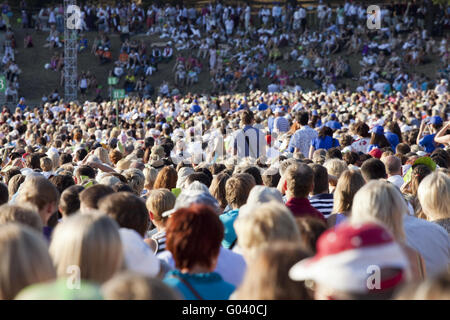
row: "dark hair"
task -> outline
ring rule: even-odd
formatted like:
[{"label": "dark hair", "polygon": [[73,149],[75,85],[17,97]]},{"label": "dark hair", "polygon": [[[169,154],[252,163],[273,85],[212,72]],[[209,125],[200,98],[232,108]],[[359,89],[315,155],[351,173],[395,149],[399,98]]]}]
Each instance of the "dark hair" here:
[{"label": "dark hair", "polygon": [[95,170],[91,167],[86,165],[83,165],[78,168],[78,174],[81,178],[81,176],[86,176],[90,178],[91,179],[95,179],[96,174]]},{"label": "dark hair", "polygon": [[371,139],[370,140],[370,144],[375,145],[379,145],[377,146],[381,149],[383,148],[390,147],[391,146],[388,140],[387,139],[384,135],[385,134],[380,134],[372,133]]},{"label": "dark hair", "polygon": [[218,256],[224,235],[224,226],[215,212],[208,206],[195,204],[187,208],[183,208],[178,210],[173,213],[168,221],[166,232],[166,244],[167,248],[172,254],[175,261],[175,267],[178,269],[191,268],[196,265],[200,265],[206,267],[211,267],[212,261]]},{"label": "dark hair", "polygon": [[362,122],[358,122],[355,126],[355,131],[357,135],[363,137],[363,138],[367,138],[370,137],[370,132],[369,134],[370,129],[368,125],[366,123]]},{"label": "dark hair", "polygon": [[343,154],[343,159],[347,164],[348,165],[354,165],[358,162],[359,158],[359,156],[356,152],[350,151],[352,152],[347,152]]},{"label": "dark hair", "polygon": [[386,170],[384,163],[381,160],[374,158],[367,160],[362,164],[361,169],[361,173],[365,181],[368,182],[371,180],[385,179],[387,177]]},{"label": "dark hair", "polygon": [[36,169],[40,169],[40,159],[41,157],[39,153],[31,153],[33,154],[28,154],[26,157],[26,164],[28,168]]},{"label": "dark hair", "polygon": [[87,149],[82,148],[78,150],[77,149],[76,154],[78,161],[82,161],[87,155],[89,153],[85,150]]},{"label": "dark hair", "polygon": [[61,153],[59,160],[59,164],[60,166],[67,163],[72,163],[73,158],[71,157],[73,156],[67,153],[63,153],[62,155]]},{"label": "dark hair", "polygon": [[189,184],[193,183],[194,181],[198,181],[203,184],[209,188],[211,184],[211,182],[209,178],[205,173],[201,172],[194,172],[188,176],[186,181]]},{"label": "dark hair", "polygon": [[118,182],[112,186],[112,188],[114,191],[115,192],[127,192],[134,193],[133,189],[127,184],[122,182]]},{"label": "dark hair", "polygon": [[314,182],[314,173],[311,167],[302,163],[291,165],[287,168],[285,174],[286,178],[287,188],[294,198],[306,198],[310,192]]},{"label": "dark hair", "polygon": [[308,125],[309,119],[309,114],[306,112],[298,112],[296,115],[296,119],[298,123],[303,126]]},{"label": "dark hair", "polygon": [[396,147],[396,153],[399,153],[404,155],[408,154],[411,150],[410,146],[408,144],[404,143],[399,143]]},{"label": "dark hair", "polygon": [[98,204],[100,199],[110,194],[114,193],[114,190],[110,187],[105,185],[99,184],[97,184],[86,189],[80,193],[80,205],[82,204],[84,206],[88,208],[94,209],[98,209]]},{"label": "dark hair", "polygon": [[256,185],[263,185],[263,182],[260,170],[257,167],[251,166],[244,168],[238,172],[236,173],[247,173],[251,175],[255,180]]},{"label": "dark hair", "polygon": [[60,194],[66,189],[71,186],[75,185],[75,182],[71,175],[61,174],[63,175],[59,175],[51,176],[48,180],[53,183],[56,187]]},{"label": "dark hair", "polygon": [[215,164],[211,165],[210,170],[212,175],[216,175],[220,173],[226,169],[226,166],[224,164],[220,163],[213,163]]},{"label": "dark hair", "polygon": [[0,205],[2,205],[6,203],[8,203],[9,198],[9,194],[7,185],[3,183],[0,183]]},{"label": "dark hair", "polygon": [[244,125],[248,125],[251,124],[254,118],[253,112],[249,110],[245,110],[242,112],[241,119],[241,120]]},{"label": "dark hair", "polygon": [[14,167],[7,171],[4,176],[4,180],[6,184],[9,184],[10,179],[14,176],[21,173],[20,169],[16,167]]},{"label": "dark hair", "polygon": [[327,230],[327,226],[325,222],[319,219],[310,217],[299,217],[295,218],[298,229],[299,229],[303,246],[305,248],[309,251],[314,254],[316,253],[316,245],[317,241],[322,234]]},{"label": "dark hair", "polygon": [[204,173],[207,177],[208,180],[206,181],[207,183],[205,184],[209,187],[211,184],[213,177],[213,176],[210,170],[204,167],[200,167],[202,168],[197,168],[196,167],[195,172],[199,172]]},{"label": "dark hair", "polygon": [[336,158],[342,160],[342,153],[339,148],[335,147],[327,150],[326,159],[332,159]]},{"label": "dark hair", "polygon": [[332,129],[326,126],[324,126],[320,129],[319,134],[319,138],[323,138],[327,136],[333,137],[333,133]]},{"label": "dark hair", "polygon": [[64,216],[68,216],[73,214],[77,212],[80,208],[80,194],[84,189],[84,187],[79,185],[76,185],[69,187],[61,194],[59,206],[61,214]]},{"label": "dark hair", "polygon": [[270,171],[268,174],[267,171],[262,175],[262,179],[265,186],[270,187],[277,187],[280,179],[281,179],[281,175],[280,175],[279,171],[274,172],[276,173],[271,174]]},{"label": "dark hair", "polygon": [[313,194],[315,195],[328,192],[329,182],[327,169],[323,166],[319,164],[312,164],[310,166],[313,171],[314,175],[314,183]]},{"label": "dark hair", "polygon": [[134,230],[144,237],[149,225],[149,220],[148,213],[144,200],[129,192],[118,192],[104,197],[100,200],[98,206],[100,211],[104,212],[116,221],[121,228],[126,228]]}]

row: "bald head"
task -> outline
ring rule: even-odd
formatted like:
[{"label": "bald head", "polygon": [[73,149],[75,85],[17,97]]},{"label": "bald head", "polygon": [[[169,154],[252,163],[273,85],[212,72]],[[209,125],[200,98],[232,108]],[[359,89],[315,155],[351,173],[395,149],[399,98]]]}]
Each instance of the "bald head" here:
[{"label": "bald head", "polygon": [[400,175],[402,174],[401,169],[402,169],[402,165],[401,160],[397,157],[393,155],[391,155],[384,158],[383,161],[385,165],[388,176]]}]

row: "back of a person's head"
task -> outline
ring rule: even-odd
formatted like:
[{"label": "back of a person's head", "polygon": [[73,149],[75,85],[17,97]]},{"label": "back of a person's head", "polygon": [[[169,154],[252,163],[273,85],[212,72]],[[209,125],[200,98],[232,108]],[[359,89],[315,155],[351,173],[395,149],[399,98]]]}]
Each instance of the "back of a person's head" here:
[{"label": "back of a person's head", "polygon": [[310,256],[299,243],[280,241],[269,244],[271,246],[264,247],[257,253],[253,261],[249,265],[246,274],[242,283],[234,295],[236,299],[243,300],[309,300],[312,298],[304,283],[290,279],[289,275],[289,269],[297,262]]},{"label": "back of a person's head", "polygon": [[329,189],[329,182],[327,169],[323,166],[319,164],[313,164],[309,166],[312,168],[314,175],[314,188],[312,194],[315,195],[324,193],[328,193]]},{"label": "back of a person's head", "polygon": [[247,173],[251,175],[255,180],[256,185],[263,185],[263,182],[260,169],[258,167],[254,166],[247,166],[243,168],[242,168],[237,172],[240,173]]},{"label": "back of a person's head", "polygon": [[124,272],[119,274],[118,274],[104,284],[102,288],[103,295],[106,300],[180,300],[180,295],[175,290],[168,286],[163,282],[160,279],[147,277],[140,274],[129,272]]},{"label": "back of a person's head", "polygon": [[299,163],[288,167],[284,175],[286,180],[286,188],[289,193],[290,197],[299,198],[306,198],[313,189],[314,183],[314,172],[309,166],[305,164]]},{"label": "back of a person's head", "polygon": [[247,200],[249,194],[251,190],[256,184],[254,178],[250,174],[246,173],[239,173],[235,174],[227,180],[225,187],[226,193],[226,199],[229,205],[233,208],[238,208],[245,204]]},{"label": "back of a person's head", "polygon": [[366,160],[361,167],[361,171],[362,175],[366,182],[368,182],[371,180],[385,179],[387,178],[386,169],[384,164],[381,160],[374,158]]},{"label": "back of a person's head", "polygon": [[136,195],[140,196],[145,184],[145,177],[142,171],[138,169],[131,168],[124,171],[123,174],[126,177],[128,184]]},{"label": "back of a person's head", "polygon": [[281,176],[279,172],[279,169],[274,167],[269,167],[262,175],[262,179],[265,186],[270,187],[277,187],[279,182],[281,178]]},{"label": "back of a person's head", "polygon": [[384,158],[383,157],[383,162],[385,166],[386,170],[386,173],[389,175],[401,174],[402,163],[400,159],[400,158],[397,157],[393,155],[391,155]]},{"label": "back of a person's head", "polygon": [[410,146],[406,143],[399,143],[396,147],[396,153],[402,154],[404,155],[408,154],[411,150]]},{"label": "back of a person's head", "polygon": [[114,190],[110,187],[101,184],[97,184],[88,188],[84,190],[80,193],[80,210],[85,211],[89,209],[98,209],[98,204],[100,199],[110,194],[114,193]]},{"label": "back of a person's head", "polygon": [[424,178],[420,183],[418,190],[418,197],[423,210],[425,214],[430,220],[449,219],[450,217],[450,177],[444,173],[435,171]]},{"label": "back of a person's head", "polygon": [[106,196],[101,199],[98,204],[98,209],[112,218],[118,223],[121,228],[126,228],[134,230],[142,236],[144,236],[148,228],[148,212],[145,203],[142,199],[131,193],[127,192],[118,192]]},{"label": "back of a person's head", "polygon": [[61,175],[55,175],[49,178],[49,181],[53,183],[58,190],[60,194],[66,189],[71,186],[75,185],[75,181],[71,175],[63,174],[59,174]]},{"label": "back of a person's head", "polygon": [[359,171],[355,170],[345,170],[341,176],[338,180],[335,191],[334,192],[333,211],[335,213],[347,214],[351,210],[355,194],[364,186],[365,182]]},{"label": "back of a person's head", "polygon": [[15,203],[23,203],[28,202],[36,206],[40,210],[44,209],[48,205],[53,203],[57,206],[59,198],[59,193],[57,189],[54,184],[42,176],[28,176],[21,186]]},{"label": "back of a person's head", "polygon": [[165,166],[158,174],[153,187],[154,189],[165,188],[170,190],[176,187],[178,176],[176,170],[171,166]]},{"label": "back of a person's head", "polygon": [[276,201],[272,201],[256,207],[251,214],[239,215],[234,225],[238,240],[238,246],[244,250],[244,255],[251,256],[255,253],[257,249],[274,241],[283,240],[300,243],[300,234],[293,216],[289,209],[285,205]]},{"label": "back of a person's head", "polygon": [[165,212],[173,209],[175,205],[176,200],[176,196],[172,192],[167,189],[157,189],[155,190],[151,190],[148,194],[146,202],[146,206],[149,213],[153,216],[152,219],[160,222],[165,223],[168,218],[161,215]]},{"label": "back of a person's head", "polygon": [[2,205],[8,202],[9,200],[9,195],[8,186],[5,184],[0,182],[0,205]]},{"label": "back of a person's head", "polygon": [[308,125],[309,120],[309,116],[307,112],[298,112],[296,116],[296,120],[299,124],[303,126]]},{"label": "back of a person's head", "polygon": [[301,242],[304,249],[311,253],[316,254],[316,245],[317,241],[323,232],[324,233],[327,229],[327,224],[323,220],[313,217],[296,217],[295,220],[301,236]]},{"label": "back of a person's head", "polygon": [[209,188],[211,195],[215,197],[219,203],[220,206],[223,210],[228,204],[228,203],[226,199],[226,184],[227,180],[231,177],[227,174],[228,173],[222,172],[216,175],[215,175]]},{"label": "back of a person's head", "polygon": [[70,187],[63,191],[60,198],[59,209],[63,217],[67,217],[77,212],[80,208],[80,194],[85,188],[79,185],[75,185]]},{"label": "back of a person's head", "polygon": [[376,223],[380,223],[386,226],[387,230],[389,230],[397,241],[403,241],[405,237],[405,232],[403,228],[403,216],[408,213],[408,208],[406,202],[397,187],[387,181],[381,180],[371,180],[359,190],[354,197],[350,220],[354,224],[358,224],[371,222]]},{"label": "back of a person's head", "polygon": [[107,216],[97,212],[93,213],[76,214],[67,218],[64,222],[57,225],[52,235],[52,240],[49,249],[50,254],[56,267],[58,277],[67,277],[68,270],[74,270],[74,265],[78,269],[81,280],[86,280],[101,284],[110,279],[123,265],[123,251],[121,239],[119,233],[119,227],[115,221]]},{"label": "back of a person's head", "polygon": [[12,300],[24,288],[37,283],[49,281],[56,278],[56,273],[52,261],[48,252],[47,244],[42,234],[23,224],[17,223],[8,223],[0,225],[0,262],[0,272],[1,276],[0,281],[0,300]]},{"label": "back of a person's head", "polygon": [[186,181],[186,185],[190,185],[195,181],[197,181],[203,184],[208,187],[210,186],[211,182],[209,178],[205,173],[201,172],[194,172],[188,176]]},{"label": "back of a person's head", "polygon": [[323,165],[327,170],[328,174],[334,176],[337,180],[344,171],[348,169],[347,163],[340,159],[335,158],[331,159],[327,159]]},{"label": "back of a person's head", "polygon": [[0,225],[8,223],[20,223],[28,226],[38,232],[42,232],[43,225],[40,217],[35,208],[31,205],[11,205],[5,204],[0,207]]}]

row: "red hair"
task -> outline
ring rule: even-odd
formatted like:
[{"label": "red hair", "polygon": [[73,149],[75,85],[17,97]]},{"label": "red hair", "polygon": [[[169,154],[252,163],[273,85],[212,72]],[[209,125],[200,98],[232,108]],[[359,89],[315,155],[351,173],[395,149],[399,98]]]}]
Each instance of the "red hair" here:
[{"label": "red hair", "polygon": [[197,265],[207,267],[211,267],[213,260],[219,255],[220,246],[224,236],[224,228],[222,223],[213,209],[205,205],[194,204],[188,208],[182,208],[173,213],[169,218],[166,233],[167,234],[166,243],[167,248],[172,254],[175,261],[175,265],[177,269],[181,269],[185,268],[189,269]]}]

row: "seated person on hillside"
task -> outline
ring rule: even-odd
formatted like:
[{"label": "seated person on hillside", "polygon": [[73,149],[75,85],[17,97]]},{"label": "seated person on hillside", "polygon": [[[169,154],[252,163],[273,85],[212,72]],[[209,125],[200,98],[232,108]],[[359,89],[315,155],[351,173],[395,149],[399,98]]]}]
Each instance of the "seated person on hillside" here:
[{"label": "seated person on hillside", "polygon": [[101,57],[100,58],[101,64],[105,64],[111,62],[112,60],[112,54],[108,47],[106,47]]},{"label": "seated person on hillside", "polygon": [[156,62],[160,62],[162,60],[162,56],[161,51],[158,47],[155,47],[152,51],[152,56],[158,61]]},{"label": "seated person on hillside", "polygon": [[96,56],[100,59],[101,56],[102,58],[104,51],[104,50],[102,46],[99,46],[96,51],[95,53],[95,57]]},{"label": "seated person on hillside", "polygon": [[30,34],[26,34],[25,38],[24,39],[24,48],[29,48],[34,47],[33,40]]},{"label": "seated person on hillside", "polygon": [[133,74],[132,72],[129,72],[127,76],[125,78],[125,82],[124,87],[127,93],[131,92],[134,90],[136,82],[136,78]]},{"label": "seated person on hillside", "polygon": [[162,60],[165,62],[169,62],[173,56],[173,49],[168,45],[164,48],[162,56]]},{"label": "seated person on hillside", "polygon": [[15,89],[11,82],[10,84],[7,89],[6,88],[5,95],[8,103],[9,102],[16,102],[18,98],[18,93],[16,87]]},{"label": "seated person on hillside", "polygon": [[78,45],[78,52],[80,53],[87,49],[88,45],[88,40],[85,38],[81,39],[80,38]]},{"label": "seated person on hillside", "polygon": [[60,47],[58,48],[62,47],[62,45],[59,38],[59,33],[56,29],[54,25],[53,25],[50,31],[49,37],[47,39],[47,43],[43,46],[46,47],[53,48]]},{"label": "seated person on hillside", "polygon": [[113,71],[114,76],[120,79],[124,74],[124,68],[122,63],[118,62],[117,61]]}]

